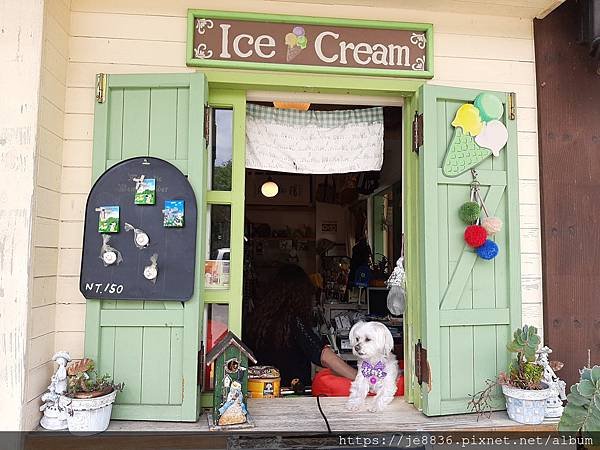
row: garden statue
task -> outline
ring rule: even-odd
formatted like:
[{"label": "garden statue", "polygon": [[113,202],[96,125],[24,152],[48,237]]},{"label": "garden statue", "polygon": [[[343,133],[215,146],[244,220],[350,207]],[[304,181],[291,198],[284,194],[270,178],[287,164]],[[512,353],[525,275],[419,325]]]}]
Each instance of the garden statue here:
[{"label": "garden statue", "polygon": [[60,351],[54,354],[53,359],[58,365],[56,372],[52,375],[50,384],[47,392],[42,395],[41,400],[44,402],[39,410],[44,412],[40,424],[43,428],[51,430],[61,430],[67,428],[67,416],[66,405],[68,401],[64,396],[67,390],[67,364],[71,359],[70,355],[64,351]]},{"label": "garden statue", "polygon": [[545,417],[552,418],[556,418],[561,417],[564,408],[563,407],[562,401],[566,399],[565,389],[567,384],[557,376],[555,372],[555,368],[558,372],[562,367],[562,363],[555,361],[549,361],[548,356],[552,351],[549,347],[544,346],[536,353],[538,354],[537,363],[544,368],[542,381],[548,385],[553,391],[555,394],[546,400]]}]

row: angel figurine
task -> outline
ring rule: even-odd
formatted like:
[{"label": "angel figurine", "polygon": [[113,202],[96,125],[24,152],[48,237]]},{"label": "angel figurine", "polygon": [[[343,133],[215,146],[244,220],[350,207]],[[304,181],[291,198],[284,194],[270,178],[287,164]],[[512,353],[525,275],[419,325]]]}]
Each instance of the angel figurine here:
[{"label": "angel figurine", "polygon": [[43,428],[51,430],[61,430],[67,428],[67,414],[63,396],[67,390],[67,371],[66,366],[71,360],[70,354],[64,351],[60,351],[54,354],[53,359],[59,366],[52,376],[48,391],[42,395],[41,400],[44,402],[39,409],[44,413],[40,423]]},{"label": "angel figurine", "polygon": [[554,394],[546,400],[545,416],[549,418],[554,418],[561,417],[563,410],[563,402],[566,398],[565,387],[566,389],[566,383],[557,376],[555,372],[561,369],[564,364],[558,361],[549,361],[549,355],[553,351],[548,347],[544,345],[537,353],[538,357],[536,363],[544,368],[542,381],[552,389]]}]

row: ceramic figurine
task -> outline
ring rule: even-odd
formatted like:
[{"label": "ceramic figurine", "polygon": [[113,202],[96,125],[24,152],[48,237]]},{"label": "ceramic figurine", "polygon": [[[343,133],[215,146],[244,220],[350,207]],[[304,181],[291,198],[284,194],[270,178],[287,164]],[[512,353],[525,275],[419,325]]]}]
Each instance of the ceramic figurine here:
[{"label": "ceramic figurine", "polygon": [[247,422],[247,411],[241,385],[238,381],[233,381],[230,386],[225,403],[218,409],[220,416],[217,424],[221,426],[226,425],[241,424]]},{"label": "ceramic figurine", "polygon": [[44,412],[40,424],[43,428],[51,430],[61,430],[67,428],[67,415],[66,406],[68,401],[64,396],[67,390],[67,371],[66,367],[71,358],[67,352],[60,351],[53,355],[53,359],[58,365],[56,372],[52,375],[50,384],[47,392],[43,394],[41,398],[43,403],[39,410]]},{"label": "ceramic figurine", "polygon": [[549,354],[553,351],[548,347],[544,345],[537,353],[538,355],[537,364],[542,366],[544,370],[542,381],[548,385],[553,391],[555,394],[546,400],[545,417],[552,418],[556,418],[561,417],[564,408],[563,407],[562,401],[566,399],[565,389],[567,384],[557,376],[548,358]]}]

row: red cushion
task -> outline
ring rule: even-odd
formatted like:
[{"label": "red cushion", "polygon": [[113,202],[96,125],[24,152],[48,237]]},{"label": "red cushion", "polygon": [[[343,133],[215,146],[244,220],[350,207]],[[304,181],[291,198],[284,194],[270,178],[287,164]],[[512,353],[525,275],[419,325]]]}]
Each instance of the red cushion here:
[{"label": "red cushion", "polygon": [[[323,369],[317,373],[312,383],[312,395],[316,397],[320,395],[330,397],[345,397],[349,396],[351,380],[334,374],[330,369]],[[404,377],[402,374],[397,381],[397,389],[395,396],[404,396]],[[403,361],[399,361],[399,366],[403,368]]]}]

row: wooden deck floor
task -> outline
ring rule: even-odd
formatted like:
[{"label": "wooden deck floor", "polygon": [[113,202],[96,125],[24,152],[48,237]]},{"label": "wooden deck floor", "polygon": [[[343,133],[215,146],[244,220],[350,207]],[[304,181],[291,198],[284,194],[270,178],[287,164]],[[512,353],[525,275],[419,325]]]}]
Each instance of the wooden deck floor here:
[{"label": "wooden deck floor", "polygon": [[[505,411],[492,413],[490,418],[482,417],[478,420],[476,414],[471,414],[435,417],[427,417],[401,398],[396,398],[384,413],[372,413],[365,410],[357,412],[348,412],[345,407],[346,398],[321,398],[321,406],[329,422],[333,433],[356,432],[369,432],[464,431],[469,430],[494,431],[556,431],[556,423],[550,422],[534,426],[521,425],[510,420]],[[255,422],[255,428],[243,430],[245,432],[268,433],[327,433],[327,427],[318,409],[316,399],[312,397],[260,399],[249,399],[248,408]],[[169,422],[112,421],[108,431],[152,431],[175,432],[208,432],[206,415],[204,413],[197,423]]]}]

